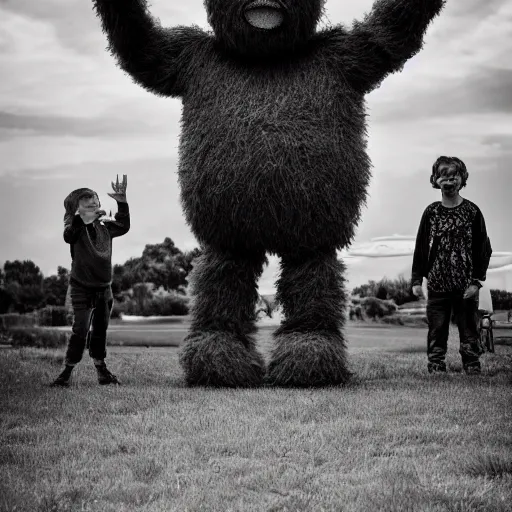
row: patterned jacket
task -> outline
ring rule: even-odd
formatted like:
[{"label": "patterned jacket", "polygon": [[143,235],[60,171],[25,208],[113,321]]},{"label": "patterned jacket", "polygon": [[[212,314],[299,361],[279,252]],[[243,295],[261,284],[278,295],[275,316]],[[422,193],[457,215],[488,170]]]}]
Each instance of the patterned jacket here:
[{"label": "patterned jacket", "polygon": [[412,268],[412,286],[421,285],[424,277],[428,279],[428,289],[441,292],[462,291],[468,287],[472,280],[485,281],[492,250],[491,244],[487,233],[484,218],[479,208],[469,200],[464,199],[460,205],[450,208],[443,206],[441,202],[437,201],[429,205],[423,213],[417,235]]}]

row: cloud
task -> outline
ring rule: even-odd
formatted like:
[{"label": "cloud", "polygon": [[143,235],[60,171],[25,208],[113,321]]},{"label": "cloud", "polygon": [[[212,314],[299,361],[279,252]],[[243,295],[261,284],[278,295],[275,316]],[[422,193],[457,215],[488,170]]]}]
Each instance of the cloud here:
[{"label": "cloud", "polygon": [[[176,174],[181,102],[157,97],[134,84],[106,51],[106,38],[88,0],[0,0],[0,158],[0,216],[10,221],[1,225],[0,262],[7,257],[31,257],[47,271],[68,263],[69,255],[60,233],[62,200],[69,191],[86,183],[103,194],[116,173],[130,175],[130,203],[135,214],[131,232],[115,243],[114,259],[117,263],[140,254],[145,244],[157,242],[170,235],[182,250],[197,246],[181,212]],[[403,72],[388,77],[379,89],[368,96],[369,150],[375,168],[368,202],[358,234],[358,241],[391,232],[415,233],[423,207],[438,196],[427,184],[431,164],[439,154],[455,154],[464,159],[470,170],[470,184],[467,191],[483,209],[497,249],[511,250],[512,241],[507,219],[512,218],[508,191],[512,186],[507,177],[512,163],[511,88],[512,6],[509,0],[450,0],[441,16],[429,27],[424,50],[408,62]],[[202,0],[183,2],[153,0],[150,11],[166,26],[196,23],[208,29]],[[350,24],[371,8],[374,0],[327,0],[325,22]],[[273,287],[277,261],[265,270],[261,286]]]},{"label": "cloud", "polygon": [[94,165],[95,161],[102,164],[117,162],[123,160],[137,161],[158,158],[167,158],[169,167],[175,171],[175,160],[177,153],[177,143],[164,134],[157,136],[135,137],[120,135],[116,137],[87,137],[65,136],[61,137],[41,136],[29,138],[19,137],[0,142],[0,152],[3,161],[0,174],[23,173],[28,170],[35,170],[39,169],[44,173],[50,168],[63,168],[68,167],[70,174],[75,166],[83,163]]},{"label": "cloud", "polygon": [[368,99],[373,112],[372,116],[373,122],[380,122],[437,117],[445,118],[461,114],[510,112],[512,108],[512,62],[509,57],[512,51],[512,4],[506,0],[496,0],[492,2],[482,2],[473,0],[469,2],[450,1],[442,13],[429,28],[424,49],[406,64],[403,72],[388,77],[377,91],[369,95]]},{"label": "cloud", "polygon": [[512,133],[510,134],[500,134],[484,136],[482,139],[482,144],[490,146],[494,148],[499,148],[505,152],[512,153]]},{"label": "cloud", "polygon": [[41,268],[45,274],[54,271],[60,265],[70,267],[69,248],[62,240],[63,199],[74,189],[86,186],[96,190],[105,209],[116,211],[116,202],[106,195],[110,190],[110,183],[117,175],[128,174],[128,187],[127,194],[132,217],[132,226],[128,234],[116,240],[113,255],[113,263],[124,263],[127,259],[140,255],[146,244],[160,242],[167,236],[171,237],[180,249],[185,250],[198,246],[185,221],[181,209],[177,179],[175,158],[132,160],[109,162],[89,162],[73,165],[31,170],[0,176],[0,189],[2,193],[0,204],[0,218],[4,219],[0,233],[4,236],[0,245],[0,262],[10,259],[33,259]]},{"label": "cloud", "polygon": [[[85,55],[97,55],[99,48],[102,52],[107,45],[105,36],[102,32],[100,22],[94,12],[92,0],[46,0],[42,2],[35,2],[31,0],[0,0],[0,8],[8,12],[17,14],[34,21],[42,22],[51,27],[62,47],[70,49],[77,53]],[[194,14],[202,9],[201,0],[188,1],[186,7],[166,0],[158,0],[151,3],[151,11],[155,17],[162,17],[171,24],[176,24],[177,19],[180,23],[192,23],[198,17]]]},{"label": "cloud", "polygon": [[485,114],[511,115],[512,111],[512,69],[498,69],[490,67],[479,67],[473,72],[461,78],[447,78],[439,81],[440,85],[428,90],[422,89],[405,91],[400,101],[387,100],[374,109],[373,118],[375,122],[385,122],[411,119],[411,109],[414,113],[414,120],[419,121],[426,119],[454,117],[462,115]]},{"label": "cloud", "polygon": [[[431,187],[429,180],[433,159],[422,170],[415,167],[398,176],[383,172],[375,174],[370,190],[371,197],[368,208],[363,213],[363,220],[359,228],[357,240],[369,240],[392,230],[404,234],[416,234],[422,212],[428,204],[440,199],[439,192]],[[512,165],[512,154],[508,156],[499,156],[492,159],[483,156],[467,159],[458,152],[448,153],[461,156],[469,169],[468,187],[462,190],[462,195],[475,202],[483,212],[494,251],[512,251],[512,239],[510,231],[510,219],[512,219],[512,203],[510,199],[510,190],[512,190],[512,173],[508,172]]]},{"label": "cloud", "polygon": [[23,136],[29,136],[39,135],[55,137],[95,137],[107,135],[116,136],[139,134],[149,135],[161,132],[161,126],[151,125],[142,118],[130,116],[125,119],[120,119],[121,115],[116,117],[107,115],[85,118],[79,118],[71,116],[61,116],[14,114],[0,111],[0,135],[0,140],[5,137],[12,138],[18,137],[21,131]]}]

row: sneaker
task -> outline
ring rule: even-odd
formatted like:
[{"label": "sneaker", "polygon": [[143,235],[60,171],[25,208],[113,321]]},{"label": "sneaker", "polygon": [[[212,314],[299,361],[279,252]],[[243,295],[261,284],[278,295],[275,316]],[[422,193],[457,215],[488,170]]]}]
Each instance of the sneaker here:
[{"label": "sneaker", "polygon": [[98,377],[98,381],[100,385],[116,384],[119,385],[121,384],[117,377],[108,370],[105,364],[96,366]]},{"label": "sneaker", "polygon": [[435,373],[446,373],[446,364],[443,362],[439,363],[428,363],[428,371],[430,374]]},{"label": "sneaker", "polygon": [[59,375],[50,385],[50,387],[69,387],[70,384],[71,370],[67,368],[65,368]]},{"label": "sneaker", "polygon": [[462,368],[464,368],[464,372],[468,375],[481,374],[481,368],[480,363],[475,363],[477,364],[466,365]]}]

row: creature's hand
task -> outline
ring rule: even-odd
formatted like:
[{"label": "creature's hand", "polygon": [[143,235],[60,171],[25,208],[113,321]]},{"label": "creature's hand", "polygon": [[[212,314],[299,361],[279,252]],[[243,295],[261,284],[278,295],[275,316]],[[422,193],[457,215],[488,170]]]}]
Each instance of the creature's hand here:
[{"label": "creature's hand", "polygon": [[180,27],[165,29],[150,15],[146,0],[93,0],[94,7],[101,20],[103,29],[107,36],[110,50],[116,57],[121,68],[132,76],[136,82],[148,90],[159,95],[172,96],[182,96],[184,91],[183,79],[186,75],[185,70],[191,58],[187,51],[196,41],[209,39],[207,34],[201,30],[193,27]]},{"label": "creature's hand", "polygon": [[474,285],[470,285],[465,292],[463,296],[464,299],[469,299],[474,297],[479,293],[479,289],[478,286]]},{"label": "creature's hand", "polygon": [[365,94],[375,88],[388,74],[401,70],[405,63],[421,49],[427,28],[430,23],[440,12],[444,6],[445,0],[376,0],[370,13],[363,21],[354,23],[354,27],[348,38],[342,39],[343,43],[339,50],[340,55],[349,56],[344,65],[345,74],[354,87]]},{"label": "creature's hand", "polygon": [[112,182],[112,187],[114,191],[113,193],[108,193],[108,195],[117,201],[126,203],[127,201],[126,197],[127,181],[127,175],[123,175],[123,179],[122,183],[119,183],[118,175],[116,175],[116,183]]},{"label": "creature's hand", "polygon": [[421,298],[425,298],[424,297],[423,289],[421,285],[415,285],[412,289],[413,294],[417,297],[421,299]]}]

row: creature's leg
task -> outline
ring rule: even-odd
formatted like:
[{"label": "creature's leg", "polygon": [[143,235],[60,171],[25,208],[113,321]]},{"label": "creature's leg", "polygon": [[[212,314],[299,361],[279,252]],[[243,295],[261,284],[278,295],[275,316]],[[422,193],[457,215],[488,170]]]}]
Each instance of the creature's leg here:
[{"label": "creature's leg", "polygon": [[315,387],[344,384],[349,380],[351,373],[347,368],[345,343],[341,330],[344,323],[345,300],[343,272],[345,266],[338,260],[334,247],[308,253],[282,256],[280,278],[278,282],[276,299],[282,306],[285,319],[280,327],[274,334],[276,345],[272,353],[267,375],[267,382],[276,386]]},{"label": "creature's leg", "polygon": [[264,360],[256,349],[255,341],[251,335],[257,331],[256,324],[257,280],[261,275],[266,258],[264,252],[247,254],[221,253],[207,247],[192,272],[193,299],[191,328],[180,354],[180,362],[185,372],[187,384],[222,387],[252,387],[262,384],[264,373]]}]

